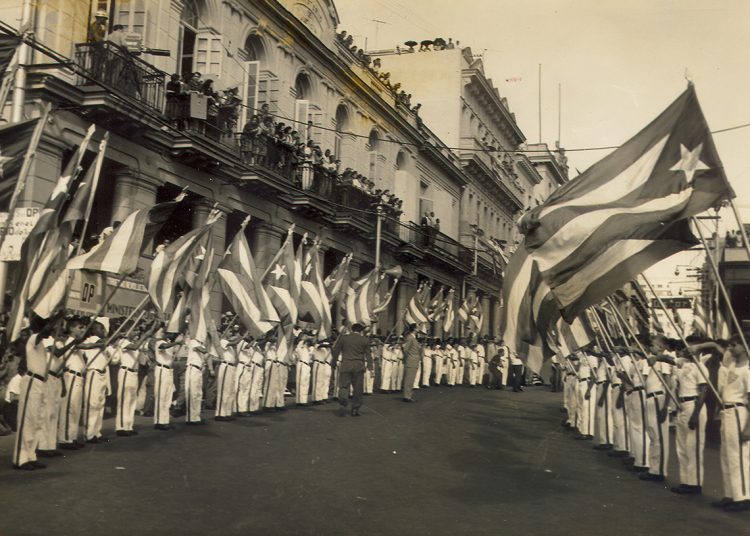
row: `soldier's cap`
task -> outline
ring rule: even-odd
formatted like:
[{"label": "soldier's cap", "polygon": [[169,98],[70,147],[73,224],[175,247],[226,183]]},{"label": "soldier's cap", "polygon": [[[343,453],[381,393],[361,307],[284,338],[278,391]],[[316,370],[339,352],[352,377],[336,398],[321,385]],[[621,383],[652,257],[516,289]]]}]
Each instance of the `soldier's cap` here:
[{"label": "soldier's cap", "polygon": [[96,12],[95,17],[98,18],[103,18],[107,19],[108,17],[108,16],[107,12],[103,10],[100,10]]}]

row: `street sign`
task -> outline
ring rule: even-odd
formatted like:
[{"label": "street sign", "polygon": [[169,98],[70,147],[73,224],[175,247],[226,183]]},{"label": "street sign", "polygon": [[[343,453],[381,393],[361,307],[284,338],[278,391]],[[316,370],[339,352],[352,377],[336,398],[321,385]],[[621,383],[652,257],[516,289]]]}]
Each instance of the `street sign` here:
[{"label": "street sign", "polygon": [[[666,297],[661,300],[668,309],[692,309],[692,299],[688,297]],[[654,309],[661,308],[658,300],[654,298],[652,301],[652,306]]]}]

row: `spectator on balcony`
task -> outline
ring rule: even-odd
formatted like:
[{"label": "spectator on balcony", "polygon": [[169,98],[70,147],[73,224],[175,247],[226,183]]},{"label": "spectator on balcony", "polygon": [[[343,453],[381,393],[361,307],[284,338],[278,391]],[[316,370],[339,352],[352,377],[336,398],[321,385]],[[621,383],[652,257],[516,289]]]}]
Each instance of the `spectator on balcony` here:
[{"label": "spectator on balcony", "polygon": [[106,41],[124,50],[124,52],[129,53],[127,50],[126,41],[125,27],[121,24],[117,24],[113,26],[112,30],[107,37]]},{"label": "spectator on balcony", "polygon": [[262,149],[262,160],[258,161],[259,164],[270,167],[272,161],[275,160],[275,145],[273,136],[274,132],[274,125],[270,116],[261,117],[260,129],[258,137],[258,143],[263,145]]},{"label": "spectator on balcony", "polygon": [[312,186],[313,182],[314,148],[313,140],[309,140],[303,147],[301,166],[301,186],[303,190],[310,190]]},{"label": "spectator on balcony", "polygon": [[175,128],[181,129],[185,128],[185,119],[187,115],[185,112],[185,84],[181,79],[179,74],[174,73],[166,86],[166,105],[165,114],[172,123]]},{"label": "spectator on balcony", "polygon": [[243,129],[240,139],[241,153],[244,164],[254,164],[259,162],[258,145],[259,147],[258,139],[260,128],[260,119],[258,115],[253,115],[243,128]]},{"label": "spectator on balcony", "polygon": [[96,12],[94,19],[89,26],[87,34],[87,41],[91,43],[103,43],[105,40],[107,32],[107,28],[108,16],[106,11],[101,10]]}]

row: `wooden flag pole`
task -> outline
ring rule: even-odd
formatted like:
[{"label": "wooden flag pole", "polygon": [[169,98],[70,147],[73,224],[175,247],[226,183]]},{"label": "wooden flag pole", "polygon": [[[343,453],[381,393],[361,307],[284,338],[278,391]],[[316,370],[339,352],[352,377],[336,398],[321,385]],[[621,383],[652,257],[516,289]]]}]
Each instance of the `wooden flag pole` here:
[{"label": "wooden flag pole", "polygon": [[[607,300],[613,313],[618,329],[623,337],[623,341],[627,343],[627,337],[623,325],[626,327],[628,332],[642,353],[647,356],[648,352],[635,335],[631,328],[624,319],[614,303],[614,301],[611,297],[607,297]],[[654,372],[669,396],[675,404],[678,409],[681,409],[682,405],[670,388],[664,377],[656,368],[652,366],[652,371]]]},{"label": "wooden flag pole", "polygon": [[[740,323],[731,304],[730,298],[722,279],[721,279],[716,259],[709,255],[707,255],[709,263],[713,272],[715,278],[728,308],[733,322],[736,328],[741,341],[746,352],[750,357],[750,349],[746,340]],[[694,217],[693,220],[694,224],[697,229],[703,247],[708,251],[704,234]]]},{"label": "wooden flag pole", "polygon": [[[625,375],[630,383],[633,384],[632,380],[623,363],[619,354],[615,351],[613,347],[609,347],[610,353],[614,356],[616,361],[620,366],[624,375]],[[598,328],[601,333],[604,340],[607,342],[608,336],[600,319],[597,312],[594,310],[591,312],[594,318]],[[645,380],[638,364],[634,362],[633,365],[640,382],[645,388]]]}]

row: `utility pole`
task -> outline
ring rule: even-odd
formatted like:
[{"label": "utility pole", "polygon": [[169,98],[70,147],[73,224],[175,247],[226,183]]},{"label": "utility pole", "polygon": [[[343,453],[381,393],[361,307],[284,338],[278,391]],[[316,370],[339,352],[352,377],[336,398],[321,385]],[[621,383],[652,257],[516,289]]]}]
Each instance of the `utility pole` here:
[{"label": "utility pole", "polygon": [[382,201],[380,201],[376,208],[376,233],[375,256],[375,270],[379,269],[381,264],[380,260],[381,254],[381,242],[382,226],[382,222],[384,215]]}]

